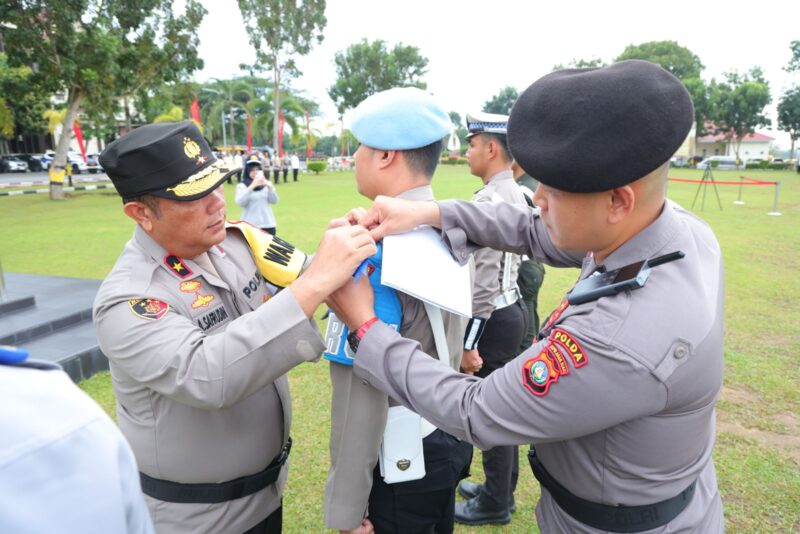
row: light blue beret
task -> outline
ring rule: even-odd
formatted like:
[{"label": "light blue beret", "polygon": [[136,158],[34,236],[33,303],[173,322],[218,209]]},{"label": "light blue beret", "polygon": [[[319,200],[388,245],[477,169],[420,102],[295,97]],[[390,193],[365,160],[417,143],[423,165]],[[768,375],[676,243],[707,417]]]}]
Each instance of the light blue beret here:
[{"label": "light blue beret", "polygon": [[373,95],[361,102],[354,110],[351,122],[351,131],[360,143],[372,148],[387,150],[410,150],[424,147],[447,136],[453,127],[448,115],[430,94],[418,88],[407,87],[390,89]]}]

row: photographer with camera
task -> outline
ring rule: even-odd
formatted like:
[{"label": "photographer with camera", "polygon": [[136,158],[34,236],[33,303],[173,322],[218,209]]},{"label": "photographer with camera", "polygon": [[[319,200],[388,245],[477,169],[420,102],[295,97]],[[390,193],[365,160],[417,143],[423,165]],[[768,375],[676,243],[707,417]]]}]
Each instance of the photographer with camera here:
[{"label": "photographer with camera", "polygon": [[270,205],[279,203],[279,198],[275,187],[265,176],[261,166],[261,159],[257,153],[252,153],[246,159],[243,171],[243,181],[237,185],[235,199],[236,204],[243,208],[241,219],[273,235],[276,235],[276,220]]}]

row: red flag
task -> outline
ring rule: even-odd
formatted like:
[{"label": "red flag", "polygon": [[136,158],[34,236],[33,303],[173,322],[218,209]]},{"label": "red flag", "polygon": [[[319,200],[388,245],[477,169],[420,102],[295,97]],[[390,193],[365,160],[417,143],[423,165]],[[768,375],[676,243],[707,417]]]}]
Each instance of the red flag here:
[{"label": "red flag", "polygon": [[199,104],[198,98],[195,97],[190,106],[190,112],[193,120],[199,124],[201,123]]},{"label": "red flag", "polygon": [[247,116],[247,151],[249,154],[252,150],[252,144],[251,123],[251,117],[249,113]]},{"label": "red flag", "polygon": [[305,112],[307,131],[307,156],[309,159],[312,155],[312,147],[310,141],[310,130],[309,113],[307,109]]},{"label": "red flag", "polygon": [[87,162],[86,150],[85,149],[84,142],[81,129],[77,120],[73,124],[73,131],[75,135],[78,142],[79,148],[85,163]]},{"label": "red flag", "polygon": [[279,156],[282,157],[284,156],[283,145],[284,126],[285,122],[284,117],[282,113],[280,113],[279,118]]}]

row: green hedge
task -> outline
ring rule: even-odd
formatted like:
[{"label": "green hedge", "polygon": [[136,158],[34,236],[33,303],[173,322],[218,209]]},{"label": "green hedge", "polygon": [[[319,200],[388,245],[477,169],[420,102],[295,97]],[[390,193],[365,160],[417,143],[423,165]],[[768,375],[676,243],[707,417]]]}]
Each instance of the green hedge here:
[{"label": "green hedge", "polygon": [[309,170],[315,172],[315,174],[319,174],[327,169],[327,161],[310,161],[307,165]]}]

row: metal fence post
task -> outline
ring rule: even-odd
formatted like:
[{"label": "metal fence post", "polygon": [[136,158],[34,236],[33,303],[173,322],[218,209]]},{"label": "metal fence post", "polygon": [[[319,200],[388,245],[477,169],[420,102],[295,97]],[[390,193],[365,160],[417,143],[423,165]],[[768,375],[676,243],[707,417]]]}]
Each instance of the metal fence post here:
[{"label": "metal fence post", "polygon": [[740,184],[739,188],[738,199],[737,200],[733,202],[733,204],[738,205],[744,205],[745,203],[742,199],[743,186],[744,178],[743,176],[740,176]]},{"label": "metal fence post", "polygon": [[773,216],[781,216],[782,214],[776,210],[778,210],[778,205],[780,185],[780,181],[775,181],[775,193],[773,211],[769,212],[768,215]]},{"label": "metal fence post", "polygon": [[5,284],[4,273],[2,268],[2,264],[0,261],[0,302],[6,301],[7,295],[6,286]]}]

